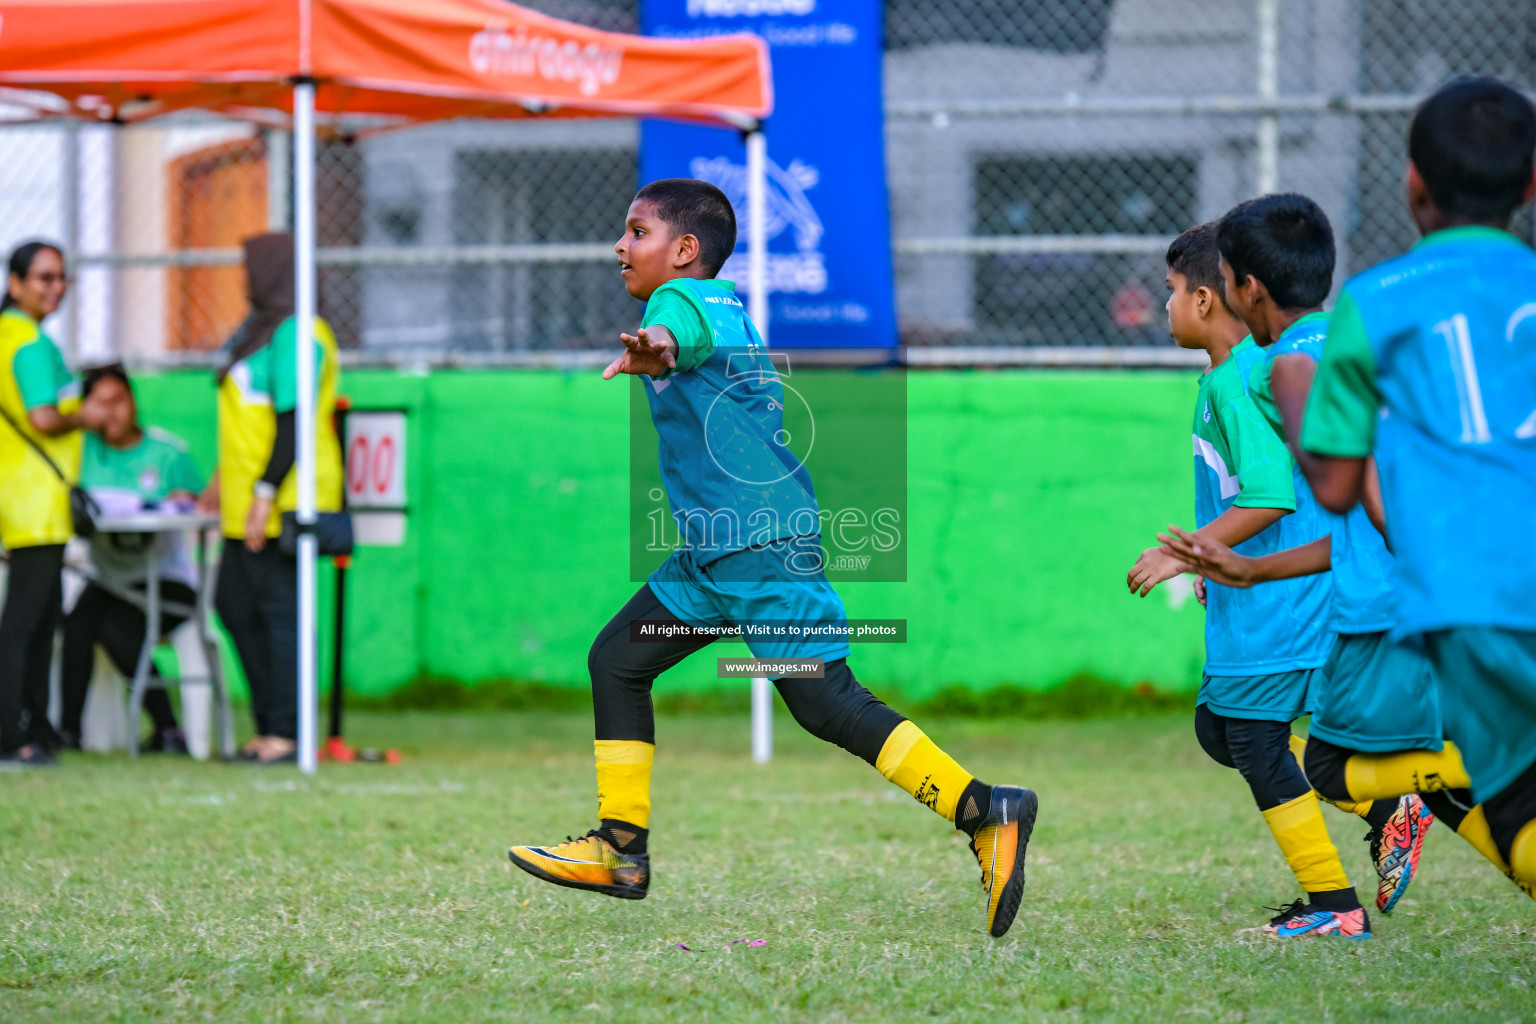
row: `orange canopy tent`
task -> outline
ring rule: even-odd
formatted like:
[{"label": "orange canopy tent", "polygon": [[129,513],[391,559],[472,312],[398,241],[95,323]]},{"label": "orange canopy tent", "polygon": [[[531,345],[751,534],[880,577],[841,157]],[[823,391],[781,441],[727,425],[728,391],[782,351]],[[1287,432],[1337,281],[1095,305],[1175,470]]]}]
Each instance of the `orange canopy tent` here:
[{"label": "orange canopy tent", "polygon": [[196,107],[247,120],[292,123],[298,351],[297,467],[299,487],[299,757],[302,770],[314,772],[316,755],[316,545],[313,323],[315,312],[314,144],[317,122],[362,131],[454,117],[651,116],[697,120],[747,131],[749,282],[753,316],[766,329],[765,148],[760,122],[773,107],[767,46],[755,35],[730,35],[698,40],[666,40],[606,32],[552,18],[499,0],[0,0],[0,101],[31,108],[40,116],[68,116],[112,123],[132,123]]},{"label": "orange canopy tent", "polygon": [[0,0],[0,85],[43,90],[65,99],[75,116],[133,122],[192,107],[255,120],[292,110],[292,85],[309,79],[316,83],[316,109],[323,116],[379,119],[385,123],[449,118],[609,114],[699,119],[750,129],[772,109],[767,46],[755,35],[735,35],[696,40],[670,40],[603,32],[493,0]]}]

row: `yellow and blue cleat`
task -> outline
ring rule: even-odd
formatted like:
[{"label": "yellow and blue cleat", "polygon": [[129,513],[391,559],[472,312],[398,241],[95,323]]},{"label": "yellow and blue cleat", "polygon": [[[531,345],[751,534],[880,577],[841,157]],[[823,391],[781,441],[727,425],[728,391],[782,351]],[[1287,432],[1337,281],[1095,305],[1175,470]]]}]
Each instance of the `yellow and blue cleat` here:
[{"label": "yellow and blue cleat", "polygon": [[993,786],[991,792],[991,810],[973,836],[970,846],[981,868],[982,885],[987,895],[987,927],[993,937],[1002,937],[1014,921],[1021,902],[1025,883],[1025,856],[1038,808],[1038,798],[1032,790],[1010,786]]},{"label": "yellow and blue cleat", "polygon": [[509,858],[514,865],[537,878],[561,886],[597,892],[623,899],[642,899],[646,896],[650,877],[648,854],[622,854],[594,830],[579,838],[568,837],[565,842],[551,847],[515,846],[509,849]]}]

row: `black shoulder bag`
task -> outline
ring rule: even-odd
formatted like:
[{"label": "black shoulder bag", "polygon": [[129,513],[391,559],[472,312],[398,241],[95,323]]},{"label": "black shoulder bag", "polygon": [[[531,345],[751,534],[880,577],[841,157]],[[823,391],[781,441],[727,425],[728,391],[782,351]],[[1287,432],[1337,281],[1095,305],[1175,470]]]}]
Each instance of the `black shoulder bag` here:
[{"label": "black shoulder bag", "polygon": [[0,415],[11,428],[48,466],[61,482],[68,487],[73,533],[88,540],[96,534],[96,517],[101,514],[101,508],[85,489],[76,485],[70,485],[60,468],[41,446],[15,422],[8,413],[0,408]]}]

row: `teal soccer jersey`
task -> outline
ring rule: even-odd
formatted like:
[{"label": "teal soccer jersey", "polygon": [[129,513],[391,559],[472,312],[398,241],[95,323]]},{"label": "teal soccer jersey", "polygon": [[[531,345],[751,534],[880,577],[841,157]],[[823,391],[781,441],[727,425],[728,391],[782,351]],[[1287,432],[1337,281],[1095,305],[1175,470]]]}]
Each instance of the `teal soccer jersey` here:
[{"label": "teal soccer jersey", "polygon": [[737,550],[791,537],[820,536],[820,514],[809,474],[787,443],[783,419],[784,384],[729,281],[680,279],[667,282],[650,297],[643,326],[664,325],[677,340],[680,350],[676,370],[658,378],[642,377],[658,437],[661,474],[681,535],[696,564],[702,565]]},{"label": "teal soccer jersey", "polygon": [[1342,292],[1304,421],[1303,446],[1322,455],[1361,457],[1375,453],[1380,473],[1389,535],[1398,558],[1397,635],[1465,625],[1536,631],[1536,332],[1536,254],[1510,234],[1475,226],[1434,233],[1409,252],[1350,279]]},{"label": "teal soccer jersey", "polygon": [[[1386,631],[1394,625],[1393,560],[1379,531],[1370,521],[1363,506],[1358,505],[1343,516],[1318,508],[1318,513],[1328,525],[1331,536],[1332,606],[1330,629],[1339,634],[1360,634]],[[1328,331],[1329,315],[1319,312],[1306,315],[1290,326],[1264,353],[1264,359],[1250,370],[1250,390],[1257,404],[1279,436],[1284,437],[1284,426],[1272,393],[1270,376],[1275,359],[1290,355],[1301,355],[1320,362]],[[1317,505],[1304,476],[1298,471],[1295,478],[1298,505]]]},{"label": "teal soccer jersey", "polygon": [[[692,626],[784,622],[811,638],[813,627],[839,626],[845,622],[844,607],[822,571],[819,509],[808,472],[788,445],[783,422],[784,384],[729,281],[681,279],[668,282],[651,295],[643,326],[664,325],[680,345],[676,369],[659,378],[642,377],[660,442],[660,471],[684,542],[647,580],[653,594],[675,615]],[[759,656],[839,659],[848,657],[847,640],[826,638],[785,643],[751,640],[748,645]]]},{"label": "teal soccer jersey", "polygon": [[[1249,370],[1263,353],[1247,338],[1225,362],[1206,373],[1200,381],[1193,426],[1197,527],[1204,527],[1232,506],[1297,510],[1292,459],[1249,395],[1245,382]],[[1266,583],[1246,589],[1207,585],[1206,674],[1211,677],[1251,677],[1316,669],[1326,662],[1330,639],[1326,627],[1330,592],[1325,578],[1310,577]],[[1314,508],[1292,512],[1234,549],[1255,558],[1316,540],[1324,527]],[[1218,701],[1211,701],[1213,710],[1226,714]],[[1292,709],[1275,707],[1277,718]]]}]

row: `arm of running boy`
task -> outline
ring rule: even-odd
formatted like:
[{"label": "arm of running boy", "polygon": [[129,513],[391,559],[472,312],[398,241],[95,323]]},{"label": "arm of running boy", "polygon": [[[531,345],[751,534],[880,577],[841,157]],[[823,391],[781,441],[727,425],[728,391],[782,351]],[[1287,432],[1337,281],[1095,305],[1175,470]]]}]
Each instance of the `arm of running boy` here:
[{"label": "arm of running boy", "polygon": [[1264,582],[1323,573],[1331,570],[1331,537],[1326,536],[1308,544],[1259,557],[1241,555],[1228,546],[1197,533],[1189,533],[1170,523],[1169,534],[1158,534],[1165,551],[1182,562],[1182,571],[1199,573],[1202,577],[1226,586],[1245,588]]},{"label": "arm of running boy", "polygon": [[[1234,505],[1195,534],[1226,545],[1236,545],[1256,535],[1293,510],[1284,508],[1256,508]],[[1143,598],[1158,584],[1190,570],[1187,561],[1171,553],[1162,545],[1144,550],[1128,574],[1128,586],[1131,592]]]},{"label": "arm of running boy", "polygon": [[1303,467],[1318,502],[1335,513],[1347,512],[1362,497],[1368,474],[1366,464],[1373,449],[1376,423],[1382,403],[1377,383],[1375,358],[1362,317],[1346,286],[1330,319],[1329,332],[1307,405],[1299,444],[1311,457]]},{"label": "arm of running boy", "polygon": [[621,340],[627,350],[606,367],[602,375],[604,381],[621,374],[647,375],[660,378],[676,367],[679,347],[671,332],[664,326],[658,324],[637,330],[637,335],[621,334]]}]

